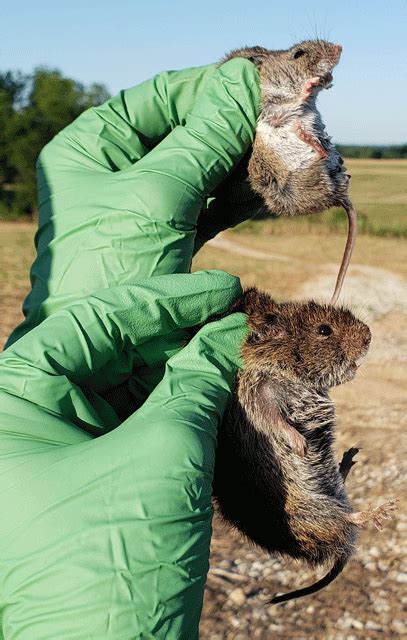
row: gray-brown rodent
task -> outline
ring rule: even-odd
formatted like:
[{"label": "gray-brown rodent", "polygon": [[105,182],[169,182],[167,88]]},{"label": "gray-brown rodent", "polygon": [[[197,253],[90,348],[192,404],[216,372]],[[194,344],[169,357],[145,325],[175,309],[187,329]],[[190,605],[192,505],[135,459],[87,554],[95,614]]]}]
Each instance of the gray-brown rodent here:
[{"label": "gray-brown rodent", "polygon": [[321,40],[309,40],[297,44],[286,50],[273,51],[262,47],[247,47],[235,50],[224,57],[223,62],[235,57],[245,57],[254,62],[259,69],[261,94],[261,109],[252,150],[248,165],[248,172],[251,186],[263,199],[270,212],[276,215],[293,216],[320,212],[334,206],[344,206],[349,218],[349,233],[343,261],[332,302],[336,302],[350,259],[356,235],[356,213],[348,196],[349,177],[341,157],[327,134],[320,114],[316,106],[316,97],[321,89],[330,87],[332,82],[332,71],[339,61],[342,46]]},{"label": "gray-brown rodent", "polygon": [[321,117],[316,107],[316,97],[320,90],[331,85],[333,68],[338,64],[342,47],[320,40],[302,42],[284,51],[273,51],[258,47],[238,49],[229,53],[225,60],[235,57],[245,57],[251,59],[259,68],[262,103],[253,148],[248,167],[252,188],[263,197],[271,212],[281,215],[291,216],[319,212],[334,206],[341,206],[348,198],[347,192],[349,179],[340,156],[328,137]]},{"label": "gray-brown rodent", "polygon": [[328,395],[329,388],[353,379],[360,359],[366,354],[370,341],[370,330],[348,310],[314,302],[298,302],[277,303],[268,295],[253,288],[246,291],[235,308],[248,314],[250,332],[242,347],[243,370],[239,374],[234,395],[219,431],[215,465],[214,496],[220,511],[225,519],[254,542],[270,552],[275,552],[304,560],[313,565],[330,562],[333,566],[325,577],[311,586],[273,599],[275,603],[314,593],[328,584],[340,573],[354,551],[358,527],[371,520],[380,528],[381,522],[395,506],[394,500],[367,512],[353,512],[344,488],[344,480],[353,463],[352,459],[357,449],[346,452],[340,465],[336,462],[332,447],[335,425],[334,406]]}]

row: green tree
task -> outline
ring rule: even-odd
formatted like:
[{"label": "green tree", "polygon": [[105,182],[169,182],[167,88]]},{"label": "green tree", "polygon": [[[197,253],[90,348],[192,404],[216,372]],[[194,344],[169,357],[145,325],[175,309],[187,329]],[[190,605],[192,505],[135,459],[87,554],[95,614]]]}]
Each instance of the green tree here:
[{"label": "green tree", "polygon": [[3,151],[0,157],[0,187],[3,192],[0,196],[0,200],[15,212],[23,214],[32,214],[36,207],[36,186],[35,165],[36,159],[43,146],[87,108],[100,104],[109,98],[109,93],[103,84],[92,84],[87,88],[82,84],[72,79],[63,77],[59,70],[37,67],[31,76],[24,77],[9,72],[0,76],[6,88],[2,93],[0,84],[0,122],[6,122],[5,126],[1,127],[0,144],[3,143]]},{"label": "green tree", "polygon": [[9,155],[9,148],[11,144],[12,123],[16,110],[21,102],[23,94],[27,81],[27,76],[24,76],[20,73],[9,72],[4,73],[0,73],[0,187],[11,182],[15,174]]}]

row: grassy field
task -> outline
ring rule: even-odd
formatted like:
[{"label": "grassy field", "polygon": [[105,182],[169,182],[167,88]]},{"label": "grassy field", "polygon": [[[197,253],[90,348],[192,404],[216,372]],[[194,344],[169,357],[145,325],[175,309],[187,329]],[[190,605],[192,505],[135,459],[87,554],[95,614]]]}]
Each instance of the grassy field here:
[{"label": "grassy field", "polygon": [[[365,234],[396,237],[407,237],[407,160],[354,160],[345,160],[348,171],[352,175],[350,190],[350,195],[358,213],[359,221],[359,231]],[[341,209],[334,209],[322,214],[292,219],[281,219],[267,221],[245,222],[236,228],[237,233],[241,231],[271,235],[301,233],[308,229],[316,233],[326,233],[327,228],[333,232],[346,228],[346,216]]]}]

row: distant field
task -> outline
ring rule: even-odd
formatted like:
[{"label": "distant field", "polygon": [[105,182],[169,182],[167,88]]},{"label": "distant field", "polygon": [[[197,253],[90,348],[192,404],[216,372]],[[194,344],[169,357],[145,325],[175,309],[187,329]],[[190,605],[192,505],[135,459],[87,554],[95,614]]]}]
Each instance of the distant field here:
[{"label": "distant field", "polygon": [[[373,235],[399,237],[407,237],[407,160],[349,160],[345,160],[348,172],[352,175],[350,193],[353,202],[358,212],[360,232]],[[334,209],[322,214],[291,219],[275,219],[268,221],[249,221],[237,226],[236,231],[241,231],[266,234],[300,233],[306,229],[318,233],[318,228],[325,232],[327,227],[333,232],[346,226],[346,217],[341,209]]]}]

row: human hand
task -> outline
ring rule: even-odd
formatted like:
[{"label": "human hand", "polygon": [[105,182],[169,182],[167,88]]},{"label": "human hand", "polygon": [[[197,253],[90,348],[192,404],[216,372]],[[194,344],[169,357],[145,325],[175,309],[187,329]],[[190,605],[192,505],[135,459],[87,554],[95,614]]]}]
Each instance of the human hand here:
[{"label": "human hand", "polygon": [[252,215],[258,207],[258,201],[243,180],[239,189],[230,184],[231,175],[253,142],[260,101],[258,72],[254,64],[244,59],[235,59],[223,64],[163,73],[135,87],[121,92],[102,106],[88,110],[55,137],[43,150],[38,158],[39,227],[36,238],[37,256],[31,271],[32,290],[22,307],[27,319],[9,337],[8,346],[54,312],[99,289],[133,282],[140,277],[189,271],[193,254],[206,239]]},{"label": "human hand", "polygon": [[102,291],[54,314],[0,356],[0,465],[2,482],[0,496],[0,587],[4,638],[21,640],[167,638],[191,640],[198,637],[198,626],[208,562],[212,512],[211,489],[217,428],[233,386],[235,373],[240,364],[239,347],[248,330],[244,314],[233,314],[203,327],[186,347],[168,360],[165,376],[142,407],[116,429],[115,415],[93,401],[84,381],[114,361],[130,342],[134,347],[134,366],[142,366],[146,353],[166,348],[166,338],[181,328],[203,323],[209,316],[225,312],[241,293],[239,281],[221,271],[156,277]]}]

